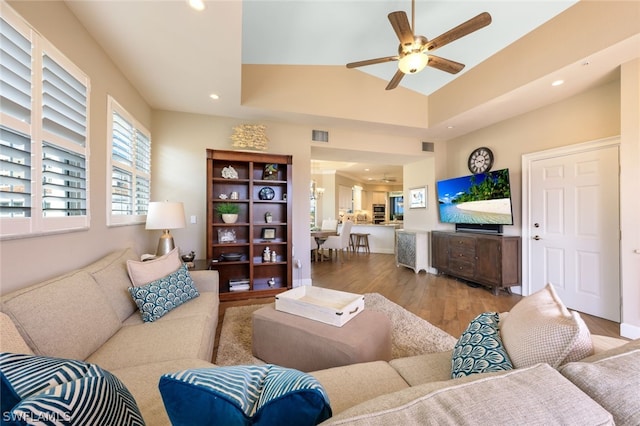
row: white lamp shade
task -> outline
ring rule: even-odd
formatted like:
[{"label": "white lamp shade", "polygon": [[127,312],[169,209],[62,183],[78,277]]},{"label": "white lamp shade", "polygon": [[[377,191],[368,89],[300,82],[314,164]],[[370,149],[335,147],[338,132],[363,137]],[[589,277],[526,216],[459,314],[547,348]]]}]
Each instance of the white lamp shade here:
[{"label": "white lamp shade", "polygon": [[165,230],[185,228],[186,224],[184,208],[182,202],[149,202],[146,224],[146,229],[161,229]]}]

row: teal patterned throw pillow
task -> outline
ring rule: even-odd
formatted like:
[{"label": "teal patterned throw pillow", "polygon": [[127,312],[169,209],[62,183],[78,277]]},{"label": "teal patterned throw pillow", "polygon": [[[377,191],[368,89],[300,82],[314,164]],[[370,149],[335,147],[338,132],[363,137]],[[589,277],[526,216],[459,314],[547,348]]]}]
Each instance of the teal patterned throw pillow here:
[{"label": "teal patterned throw pillow", "polygon": [[94,364],[73,360],[22,354],[0,353],[0,377],[2,385],[2,424],[13,425],[120,425],[133,426],[145,424],[133,396],[118,378]]},{"label": "teal patterned throw pillow", "polygon": [[286,368],[270,364],[184,370],[180,372],[162,375],[159,384],[159,389],[168,415],[173,425],[202,425],[206,424],[235,425],[283,425],[310,426],[315,425],[331,417],[332,413],[327,395],[321,384],[312,376],[294,369]]},{"label": "teal patterned throw pillow", "polygon": [[500,337],[498,325],[500,316],[495,312],[487,312],[479,315],[471,322],[454,347],[452,358],[452,378],[462,377],[477,373],[509,370],[514,369]]},{"label": "teal patterned throw pillow", "polygon": [[183,264],[179,269],[165,277],[159,279],[140,287],[128,287],[130,293],[141,313],[142,319],[146,322],[152,322],[160,318],[173,309],[189,300],[199,296],[199,293],[195,286],[186,266]]}]

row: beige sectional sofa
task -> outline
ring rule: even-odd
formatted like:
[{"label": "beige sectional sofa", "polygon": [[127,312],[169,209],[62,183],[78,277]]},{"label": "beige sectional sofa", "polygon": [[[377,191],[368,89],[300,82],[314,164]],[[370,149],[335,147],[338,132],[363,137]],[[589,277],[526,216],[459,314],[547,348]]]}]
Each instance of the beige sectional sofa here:
[{"label": "beige sectional sofa", "polygon": [[190,368],[210,367],[218,318],[218,275],[216,271],[191,271],[191,275],[200,295],[179,306],[155,322],[145,323],[127,289],[132,285],[127,268],[127,261],[137,262],[140,257],[129,248],[110,254],[86,267],[2,296],[1,300],[2,328],[1,351],[24,353],[80,360],[95,364],[112,373],[124,383],[135,398],[143,417],[149,425],[169,424],[158,389],[158,381],[161,374]]},{"label": "beige sectional sofa", "polygon": [[428,354],[393,360],[389,363],[380,361],[352,366],[345,366],[311,373],[323,384],[329,396],[334,415],[322,425],[441,425],[445,424],[462,425],[514,425],[518,424],[537,425],[640,425],[640,405],[637,401],[637,392],[640,387],[640,340],[620,342],[606,341],[605,346],[612,348],[579,361],[566,364],[556,369],[544,363],[503,372],[475,374],[464,378],[450,379],[451,352]]},{"label": "beige sectional sofa", "polygon": [[[575,334],[578,340],[590,339],[593,355],[579,360],[568,353],[562,353],[562,358],[573,362],[552,361],[536,363],[509,371],[478,374],[451,380],[451,351],[384,361],[357,364],[311,372],[326,389],[334,415],[325,424],[373,425],[406,424],[626,424],[640,424],[640,408],[636,396],[640,383],[640,340],[633,341]],[[161,374],[192,368],[216,367],[210,363],[218,315],[218,277],[216,271],[196,271],[190,272],[201,295],[183,304],[155,322],[144,324],[127,290],[131,283],[126,267],[127,260],[137,260],[137,255],[128,249],[111,254],[87,267],[2,297],[1,332],[0,350],[11,352],[25,352],[65,358],[72,358],[94,363],[116,375],[132,393],[148,426],[170,424],[158,388]],[[515,330],[514,335],[526,340],[529,336],[521,330]],[[532,348],[541,347],[539,342],[527,342]],[[570,341],[572,348],[581,347],[574,341]]]}]

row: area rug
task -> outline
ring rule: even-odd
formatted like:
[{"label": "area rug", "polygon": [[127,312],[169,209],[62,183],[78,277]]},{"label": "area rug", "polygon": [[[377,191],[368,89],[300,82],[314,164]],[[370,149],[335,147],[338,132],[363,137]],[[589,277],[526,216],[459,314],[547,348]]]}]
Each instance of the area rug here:
[{"label": "area rug", "polygon": [[[396,358],[448,350],[452,349],[457,340],[447,333],[377,293],[366,293],[365,298],[365,308],[385,313],[390,319],[392,331],[392,358]],[[226,309],[223,321],[217,355],[215,363],[221,366],[247,364],[263,364],[264,362],[252,356],[251,340],[252,336],[252,313],[256,310],[268,305],[237,306]]]}]

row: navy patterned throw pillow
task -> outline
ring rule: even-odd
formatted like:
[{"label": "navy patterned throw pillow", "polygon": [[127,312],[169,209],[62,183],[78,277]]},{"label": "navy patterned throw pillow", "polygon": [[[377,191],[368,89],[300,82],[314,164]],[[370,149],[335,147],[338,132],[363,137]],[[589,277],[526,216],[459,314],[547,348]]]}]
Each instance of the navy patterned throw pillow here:
[{"label": "navy patterned throw pillow", "polygon": [[498,325],[500,316],[495,312],[487,312],[479,315],[471,321],[453,348],[451,378],[462,377],[477,373],[509,370],[514,369],[500,337]]},{"label": "navy patterned throw pillow", "polygon": [[0,353],[0,378],[2,382],[2,424],[19,425],[42,424],[77,425],[86,425],[90,424],[145,425],[134,398],[125,386],[117,377],[95,365],[74,360],[21,354]]},{"label": "navy patterned throw pillow", "polygon": [[130,293],[141,313],[142,319],[146,322],[152,322],[162,317],[173,309],[189,300],[199,296],[199,293],[195,286],[186,266],[184,264],[174,272],[164,277],[139,287],[128,287]]},{"label": "navy patterned throw pillow", "polygon": [[165,407],[172,424],[188,425],[209,424],[213,418],[216,424],[227,425],[294,425],[298,426],[315,425],[331,417],[332,413],[327,395],[323,387],[313,376],[299,371],[270,364],[260,365],[234,366],[215,368],[192,369],[161,376],[159,387]]}]

